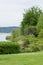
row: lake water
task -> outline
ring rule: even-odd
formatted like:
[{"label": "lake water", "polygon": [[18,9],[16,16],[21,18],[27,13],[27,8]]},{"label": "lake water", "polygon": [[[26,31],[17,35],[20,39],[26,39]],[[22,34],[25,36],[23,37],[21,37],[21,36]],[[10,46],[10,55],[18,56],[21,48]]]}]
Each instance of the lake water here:
[{"label": "lake water", "polygon": [[7,41],[6,38],[6,36],[10,36],[12,34],[10,33],[0,33],[0,41]]}]

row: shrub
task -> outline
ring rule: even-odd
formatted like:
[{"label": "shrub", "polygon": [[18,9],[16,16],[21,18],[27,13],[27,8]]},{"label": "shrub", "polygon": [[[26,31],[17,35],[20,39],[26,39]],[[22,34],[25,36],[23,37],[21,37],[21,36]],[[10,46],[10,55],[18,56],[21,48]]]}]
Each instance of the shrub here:
[{"label": "shrub", "polygon": [[32,34],[31,33],[28,37],[28,39],[30,43],[30,44],[37,43],[38,39],[37,37],[36,37]]},{"label": "shrub", "polygon": [[40,50],[43,50],[43,39],[39,39],[38,44]]},{"label": "shrub", "polygon": [[43,41],[41,40],[39,41],[37,41],[37,43],[30,44],[27,48],[24,49],[24,52],[33,52],[42,51],[43,49]]},{"label": "shrub", "polygon": [[29,38],[25,36],[22,36],[21,40],[23,41],[23,48],[24,48],[28,47],[29,43],[30,45]]},{"label": "shrub", "polygon": [[22,53],[23,52],[36,52],[41,50],[37,44],[30,44],[27,48],[23,49]]},{"label": "shrub", "polygon": [[30,46],[31,50],[29,51],[33,52],[40,51],[38,44],[31,44]]},{"label": "shrub", "polygon": [[20,52],[20,47],[18,43],[16,42],[0,42],[0,54],[7,54],[18,53]]},{"label": "shrub", "polygon": [[11,40],[11,36],[6,36],[6,40]]},{"label": "shrub", "polygon": [[38,38],[39,38],[43,39],[43,29],[41,29],[41,31],[39,33]]}]

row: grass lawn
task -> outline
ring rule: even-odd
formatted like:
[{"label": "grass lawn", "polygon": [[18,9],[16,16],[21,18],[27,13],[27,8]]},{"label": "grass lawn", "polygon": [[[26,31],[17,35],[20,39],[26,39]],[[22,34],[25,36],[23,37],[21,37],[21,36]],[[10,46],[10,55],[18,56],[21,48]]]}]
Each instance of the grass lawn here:
[{"label": "grass lawn", "polygon": [[0,55],[0,65],[43,65],[43,52],[38,52],[36,53],[28,53],[16,54],[12,54],[4,55]]}]

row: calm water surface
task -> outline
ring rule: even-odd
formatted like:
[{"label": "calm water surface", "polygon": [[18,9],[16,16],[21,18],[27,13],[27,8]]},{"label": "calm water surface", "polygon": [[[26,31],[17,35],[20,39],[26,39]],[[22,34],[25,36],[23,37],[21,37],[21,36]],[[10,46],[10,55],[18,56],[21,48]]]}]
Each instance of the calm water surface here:
[{"label": "calm water surface", "polygon": [[6,36],[10,36],[12,34],[10,33],[0,33],[0,41],[7,41],[6,38]]}]

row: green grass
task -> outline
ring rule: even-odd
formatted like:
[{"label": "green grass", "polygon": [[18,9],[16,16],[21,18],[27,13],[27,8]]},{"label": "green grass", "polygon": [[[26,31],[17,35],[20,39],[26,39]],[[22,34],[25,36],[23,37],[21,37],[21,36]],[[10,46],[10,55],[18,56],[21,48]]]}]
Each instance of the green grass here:
[{"label": "green grass", "polygon": [[43,65],[43,52],[37,52],[35,53],[28,53],[16,54],[12,54],[4,55],[0,55],[0,65]]}]

